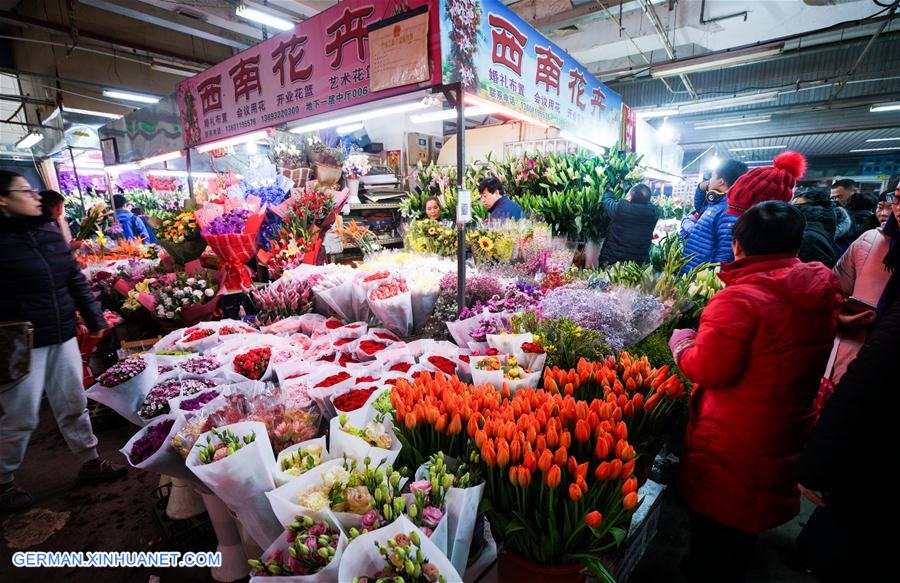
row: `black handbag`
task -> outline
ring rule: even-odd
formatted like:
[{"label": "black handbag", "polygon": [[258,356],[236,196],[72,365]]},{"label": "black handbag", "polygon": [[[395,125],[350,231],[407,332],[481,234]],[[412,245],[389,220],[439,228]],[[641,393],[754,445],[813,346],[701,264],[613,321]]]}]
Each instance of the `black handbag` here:
[{"label": "black handbag", "polygon": [[33,346],[33,325],[29,322],[0,322],[0,386],[16,382],[26,376],[30,372],[31,354]]}]

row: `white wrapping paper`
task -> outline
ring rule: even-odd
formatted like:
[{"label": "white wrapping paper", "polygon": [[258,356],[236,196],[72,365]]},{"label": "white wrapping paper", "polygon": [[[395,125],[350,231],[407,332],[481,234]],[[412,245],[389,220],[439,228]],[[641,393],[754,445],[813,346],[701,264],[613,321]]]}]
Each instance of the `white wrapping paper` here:
[{"label": "white wrapping paper", "polygon": [[139,355],[147,362],[144,371],[131,379],[113,387],[106,387],[96,383],[85,393],[88,398],[108,406],[130,422],[139,426],[147,425],[147,420],[141,418],[137,413],[150,389],[157,383],[158,373],[156,355],[151,352]]},{"label": "white wrapping paper", "polygon": [[309,447],[317,445],[322,447],[322,451],[321,458],[323,462],[330,460],[327,448],[326,436],[322,436],[293,445],[283,450],[278,454],[273,474],[276,486],[280,486],[290,481],[299,477],[281,470],[281,464],[282,460],[293,452],[303,450]]},{"label": "white wrapping paper", "polygon": [[219,441],[210,431],[201,435],[186,460],[187,467],[235,513],[248,533],[261,548],[267,548],[280,534],[282,530],[264,494],[275,488],[273,472],[275,460],[265,425],[259,422],[242,422],[217,428],[219,430],[230,429],[238,438],[255,431],[255,440],[226,458],[204,465],[199,459],[199,444],[206,445],[208,435],[214,444]]},{"label": "white wrapping paper", "polygon": [[[186,466],[184,461],[172,445],[172,438],[186,423],[184,415],[171,414],[154,418],[148,425],[133,435],[130,440],[119,450],[133,467],[163,475],[167,475],[194,483],[198,482],[197,478]],[[168,420],[173,420],[174,422],[161,447],[153,454],[138,464],[133,464],[129,455],[135,442],[144,436],[150,428]]]},{"label": "white wrapping paper", "polygon": [[[344,553],[348,545],[347,536],[331,512],[317,512],[305,511],[301,513],[317,521],[323,521],[339,532],[339,538],[334,557],[322,570],[310,575],[288,576],[255,576],[250,578],[251,583],[329,583],[338,581],[338,571]],[[284,530],[280,536],[266,549],[263,555],[264,562],[276,552],[283,551],[287,557],[288,539],[288,531]],[[284,524],[285,527],[293,521],[293,516],[290,521]]]},{"label": "white wrapping paper", "polygon": [[[361,460],[369,456],[373,465],[384,459],[388,465],[393,465],[399,453],[402,446],[394,434],[392,419],[386,415],[383,424],[385,431],[392,439],[391,448],[381,448],[371,445],[363,439],[343,431],[340,424],[340,416],[331,419],[330,428],[330,452],[336,459],[345,456]],[[363,408],[356,411],[344,414],[348,417],[348,423],[361,430],[369,421],[373,420],[377,413],[372,409]]]},{"label": "white wrapping paper", "polygon": [[384,326],[394,333],[403,336],[407,336],[412,332],[413,318],[411,295],[408,291],[402,292],[393,297],[385,299],[369,299],[369,305],[373,314]]}]

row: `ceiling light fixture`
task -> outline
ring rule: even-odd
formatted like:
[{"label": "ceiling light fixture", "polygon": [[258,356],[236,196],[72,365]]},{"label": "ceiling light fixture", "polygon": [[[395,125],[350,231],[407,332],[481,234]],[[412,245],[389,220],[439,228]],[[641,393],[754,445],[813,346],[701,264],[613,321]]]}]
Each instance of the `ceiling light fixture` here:
[{"label": "ceiling light fixture", "polygon": [[721,163],[721,159],[714,153],[708,161],[705,167],[710,170],[715,171],[719,167]]},{"label": "ceiling light fixture", "polygon": [[241,4],[237,8],[235,12],[236,16],[273,28],[283,31],[294,29],[295,24],[289,20],[282,18],[261,10]]},{"label": "ceiling light fixture", "polygon": [[[148,170],[148,174],[152,176],[169,177],[184,178],[188,177],[188,172],[184,170],[158,169]],[[191,177],[195,179],[214,178],[218,175],[213,172],[191,172]],[[239,177],[239,175],[235,175],[235,177]]]},{"label": "ceiling light fixture", "polygon": [[759,104],[775,100],[780,96],[780,91],[767,91],[769,92],[745,94],[727,98],[704,100],[693,102],[686,102],[661,108],[650,108],[636,111],[637,116],[644,119],[702,112],[711,110]]},{"label": "ceiling light fixture", "polygon": [[339,127],[387,116],[410,112],[432,106],[421,101],[414,101],[352,114],[309,124],[294,126],[289,132],[300,134],[326,129]]},{"label": "ceiling light fixture", "polygon": [[772,164],[775,162],[772,160],[758,160],[754,161],[746,161],[745,164],[748,165],[765,165]]},{"label": "ceiling light fixture", "polygon": [[139,170],[140,166],[136,163],[125,163],[123,164],[112,165],[106,167],[106,170],[112,174],[116,174],[124,172],[131,171]]},{"label": "ceiling light fixture", "polygon": [[671,125],[669,124],[667,119],[664,120],[662,124],[657,131],[657,136],[659,140],[665,143],[673,141],[675,137],[675,132]]},{"label": "ceiling light fixture", "polygon": [[222,148],[244,144],[268,138],[268,130],[260,130],[246,135],[228,138],[214,142],[197,146],[196,150],[201,153],[205,153]]},{"label": "ceiling light fixture", "polygon": [[16,143],[16,149],[28,149],[32,147],[38,143],[43,140],[43,135],[39,133],[35,132],[30,132],[22,138]]},{"label": "ceiling light fixture", "polygon": [[867,139],[866,142],[882,142],[895,141],[900,140],[900,137],[890,137],[886,138],[875,138]]},{"label": "ceiling light fixture", "polygon": [[362,122],[358,122],[342,126],[338,126],[335,130],[338,135],[346,135],[351,134],[359,130],[364,128],[364,124]]},{"label": "ceiling light fixture", "polygon": [[900,146],[887,146],[883,147],[871,148],[851,149],[850,152],[853,153],[875,152],[878,151],[889,151],[900,150]]},{"label": "ceiling light fixture", "polygon": [[163,98],[152,95],[112,89],[104,89],[101,94],[105,97],[122,100],[148,104],[156,104]]},{"label": "ceiling light fixture", "polygon": [[204,69],[190,65],[186,65],[179,63],[154,59],[150,64],[150,69],[160,72],[172,74],[185,77],[192,77],[204,70]]},{"label": "ceiling light fixture", "polygon": [[[424,123],[449,120],[456,119],[458,115],[457,108],[452,108],[439,111],[420,114],[410,116],[410,120],[415,123]],[[497,108],[486,106],[473,106],[464,109],[465,117],[475,117],[487,115],[497,112]]]},{"label": "ceiling light fixture", "polygon": [[900,102],[889,103],[875,104],[870,107],[870,112],[883,112],[900,110]]},{"label": "ceiling light fixture", "polygon": [[713,129],[765,123],[771,122],[771,115],[764,115],[766,116],[748,117],[730,118],[707,122],[698,123],[694,125],[694,128],[698,130]]},{"label": "ceiling light fixture", "polygon": [[91,116],[102,117],[110,119],[121,119],[123,116],[119,114],[110,113],[92,110],[88,110],[75,108],[64,107],[64,113],[72,113]]},{"label": "ceiling light fixture", "polygon": [[663,78],[667,77],[713,70],[756,62],[780,55],[784,49],[783,44],[772,46],[754,47],[750,49],[739,49],[720,54],[697,57],[679,62],[655,66],[650,68],[650,75],[654,78]]},{"label": "ceiling light fixture", "polygon": [[729,148],[729,151],[733,152],[752,151],[756,151],[778,149],[785,149],[788,147],[785,145],[778,145],[774,146],[759,146],[749,147]]},{"label": "ceiling light fixture", "polygon": [[140,160],[136,163],[140,166],[144,167],[177,159],[183,156],[182,151],[173,151],[166,153],[157,155]]}]

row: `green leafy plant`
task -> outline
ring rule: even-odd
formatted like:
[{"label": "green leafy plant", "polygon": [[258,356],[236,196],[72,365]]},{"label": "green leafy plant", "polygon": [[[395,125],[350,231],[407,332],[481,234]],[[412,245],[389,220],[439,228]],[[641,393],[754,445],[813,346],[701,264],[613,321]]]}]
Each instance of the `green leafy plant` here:
[{"label": "green leafy plant", "polygon": [[525,312],[514,315],[510,320],[509,327],[513,333],[531,332],[546,351],[546,367],[556,366],[565,369],[574,368],[580,359],[597,360],[604,355],[614,352],[606,342],[604,335],[598,331],[582,328],[569,318],[564,318],[541,320],[534,312]]}]

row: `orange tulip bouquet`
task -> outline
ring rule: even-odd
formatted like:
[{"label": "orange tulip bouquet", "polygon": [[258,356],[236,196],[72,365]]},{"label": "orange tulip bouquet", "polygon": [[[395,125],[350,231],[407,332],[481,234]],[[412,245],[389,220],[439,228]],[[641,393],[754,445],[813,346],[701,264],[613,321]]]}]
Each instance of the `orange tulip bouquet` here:
[{"label": "orange tulip bouquet", "polygon": [[[544,565],[582,564],[598,577],[608,577],[598,555],[618,545],[624,538],[632,513],[638,504],[635,449],[628,441],[629,429],[617,400],[606,401],[601,397],[579,400],[558,390],[521,388],[512,396],[507,387],[500,391],[489,385],[476,387],[438,373],[421,375],[412,381],[400,380],[391,391],[396,431],[405,451],[412,450],[417,459],[427,458],[429,452],[438,451],[464,459],[473,459],[466,449],[475,448],[486,483],[482,508],[507,549]],[[517,575],[504,572],[501,565],[501,578],[513,580]]]},{"label": "orange tulip bouquet", "polygon": [[599,362],[589,362],[582,359],[575,368],[567,371],[554,367],[545,369],[543,387],[551,393],[572,396],[580,400],[599,400],[606,411],[619,409],[628,430],[629,440],[639,453],[637,475],[644,479],[670,428],[679,410],[687,406],[687,395],[680,377],[670,373],[669,365],[657,369],[651,367],[646,356],[638,358],[622,351],[617,361],[613,356]]}]

